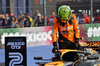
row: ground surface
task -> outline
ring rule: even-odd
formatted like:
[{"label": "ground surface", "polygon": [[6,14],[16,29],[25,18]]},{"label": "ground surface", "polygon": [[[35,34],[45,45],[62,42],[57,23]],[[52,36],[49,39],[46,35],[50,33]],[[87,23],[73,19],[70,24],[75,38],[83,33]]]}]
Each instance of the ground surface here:
[{"label": "ground surface", "polygon": [[[29,47],[27,49],[27,66],[39,66],[34,63],[39,61],[37,61],[33,59],[36,55],[36,57],[40,56],[44,58],[45,59],[49,59],[53,57],[54,55],[51,50],[52,50],[52,45],[46,45],[48,46],[43,46]],[[5,66],[4,65],[3,63],[5,63],[5,50],[4,49],[0,49],[0,64],[1,62],[0,66]],[[41,61],[40,60],[40,62],[41,62]],[[1,64],[2,64],[3,65],[1,65]]]}]

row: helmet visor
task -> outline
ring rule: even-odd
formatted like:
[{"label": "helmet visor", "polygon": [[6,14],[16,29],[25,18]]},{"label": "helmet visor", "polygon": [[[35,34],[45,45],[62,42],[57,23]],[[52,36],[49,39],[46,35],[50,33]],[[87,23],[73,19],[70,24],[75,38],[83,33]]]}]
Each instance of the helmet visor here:
[{"label": "helmet visor", "polygon": [[68,9],[64,8],[66,9],[61,9],[60,13],[62,21],[63,20],[68,20],[69,18],[69,14],[70,16]]},{"label": "helmet visor", "polygon": [[58,10],[58,16],[63,20],[69,20],[67,19],[71,18],[72,12],[69,6],[61,6]]}]

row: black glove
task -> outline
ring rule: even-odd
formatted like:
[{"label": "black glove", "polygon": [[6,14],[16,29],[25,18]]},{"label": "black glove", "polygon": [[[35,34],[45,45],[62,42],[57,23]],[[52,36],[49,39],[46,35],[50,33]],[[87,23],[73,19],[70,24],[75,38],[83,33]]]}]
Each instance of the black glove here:
[{"label": "black glove", "polygon": [[79,50],[80,49],[79,38],[75,38],[75,44],[77,49]]},{"label": "black glove", "polygon": [[56,42],[53,42],[53,47],[52,52],[55,53],[58,51],[57,44]]},{"label": "black glove", "polygon": [[55,42],[53,42],[53,47],[57,47],[57,43]]},{"label": "black glove", "polygon": [[79,43],[79,38],[75,38],[75,43]]},{"label": "black glove", "polygon": [[79,40],[80,39],[76,38],[75,43],[77,50],[83,50],[82,46],[79,44]]}]

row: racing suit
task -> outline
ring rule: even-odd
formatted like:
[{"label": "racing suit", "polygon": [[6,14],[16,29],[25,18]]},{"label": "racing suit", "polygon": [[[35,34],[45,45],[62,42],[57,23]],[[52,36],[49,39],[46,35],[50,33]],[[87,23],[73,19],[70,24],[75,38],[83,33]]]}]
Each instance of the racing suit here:
[{"label": "racing suit", "polygon": [[59,37],[58,41],[59,45],[59,49],[75,49],[76,48],[75,43],[76,38],[78,42],[79,38],[79,34],[78,25],[76,18],[76,17],[73,13],[72,16],[69,21],[61,22],[64,20],[62,20],[58,17],[54,18],[53,22],[52,31],[52,37],[53,43],[57,42],[57,32],[59,32],[58,35],[59,33]]}]

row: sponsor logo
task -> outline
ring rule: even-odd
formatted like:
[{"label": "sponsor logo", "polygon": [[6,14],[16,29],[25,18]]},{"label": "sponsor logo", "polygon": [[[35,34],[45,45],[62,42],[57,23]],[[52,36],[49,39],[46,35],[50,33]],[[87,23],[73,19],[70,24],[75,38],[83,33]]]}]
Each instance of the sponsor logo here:
[{"label": "sponsor logo", "polygon": [[[9,62],[9,66],[16,66],[14,65],[18,66],[16,65],[20,66],[17,64],[21,64],[23,60],[23,55],[21,53],[17,52],[9,52],[9,58],[11,58],[11,61]],[[24,65],[19,65],[22,66]]]},{"label": "sponsor logo", "polygon": [[58,20],[57,23],[59,23]]},{"label": "sponsor logo", "polygon": [[93,41],[89,41],[91,42],[84,42],[87,44],[92,47],[99,47],[100,46],[100,42],[96,41],[97,42]]},{"label": "sponsor logo", "polygon": [[72,25],[71,27],[61,28],[61,30],[64,30],[69,29],[74,27]]},{"label": "sponsor logo", "polygon": [[27,49],[26,46],[26,37],[5,37],[5,66],[27,66],[27,62],[26,64],[27,61],[26,50]]},{"label": "sponsor logo", "polygon": [[72,30],[68,30],[70,31],[61,31],[62,34],[71,34],[72,32]]},{"label": "sponsor logo", "polygon": [[7,45],[7,49],[20,49],[24,47],[25,49],[24,45],[26,44],[23,42],[8,42]]},{"label": "sponsor logo", "polygon": [[21,34],[17,32],[15,33],[8,33],[10,34],[6,33],[2,33],[4,34],[0,37],[3,38],[1,40],[2,44],[5,44],[5,37],[8,37],[11,36],[9,37],[14,36],[12,37],[17,36],[23,36],[27,37],[27,42],[35,42],[40,41],[38,42],[43,41],[51,40],[52,42],[52,36],[51,38],[52,30],[51,30],[47,32],[43,32],[31,33],[23,33]]},{"label": "sponsor logo", "polygon": [[100,27],[97,28],[97,27],[92,28],[94,27],[89,27],[87,30],[87,36],[90,37],[100,37]]}]

